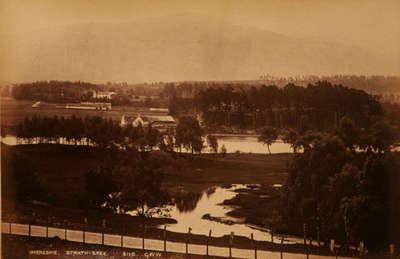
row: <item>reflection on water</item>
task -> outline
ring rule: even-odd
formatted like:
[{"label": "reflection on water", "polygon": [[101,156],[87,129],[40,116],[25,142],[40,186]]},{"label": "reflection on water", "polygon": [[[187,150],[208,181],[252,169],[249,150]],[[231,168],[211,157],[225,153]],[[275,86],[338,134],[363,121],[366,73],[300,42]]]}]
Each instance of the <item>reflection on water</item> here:
[{"label": "reflection on water", "polygon": [[[266,146],[258,141],[256,136],[217,136],[219,148],[221,148],[224,144],[228,153],[235,152],[238,150],[245,153],[267,153],[267,146]],[[289,144],[284,143],[280,141],[277,141],[270,146],[271,153],[275,154],[276,153],[292,153],[293,151]]]},{"label": "reflection on water", "polygon": [[48,140],[44,142],[43,139],[40,143],[39,139],[32,139],[18,138],[15,136],[11,135],[7,135],[3,137],[0,137],[0,142],[4,143],[4,144],[12,146],[28,144],[41,144],[39,143],[54,144],[73,145],[94,146],[93,142],[86,138],[82,138],[79,140],[74,141],[70,140],[69,140],[65,137],[59,137],[56,139]]},{"label": "reflection on water", "polygon": [[13,146],[17,145],[17,138],[15,136],[9,135],[4,136],[6,137],[0,137],[1,142],[7,145],[9,145]]},{"label": "reflection on water", "polygon": [[[267,153],[267,147],[261,143],[257,142],[257,137],[253,136],[217,136],[219,148],[220,148],[224,145],[228,153],[239,151],[243,153]],[[270,147],[271,153],[290,153],[293,151],[288,144],[279,141],[274,143]],[[22,139],[18,139],[14,136],[8,135],[0,139],[1,142],[8,145],[28,144],[28,142]],[[68,142],[65,138],[61,138],[58,141],[59,143],[68,144],[88,145],[85,139],[80,142],[76,143]],[[209,148],[204,148],[203,153],[209,152]],[[58,142],[54,141],[50,143],[56,143]],[[35,144],[34,142],[29,144]],[[206,145],[206,141],[204,144]]]},{"label": "reflection on water", "polygon": [[[192,233],[199,234],[208,235],[209,230],[212,230],[212,236],[217,237],[228,235],[232,232],[236,235],[248,237],[253,233],[255,240],[260,240],[269,241],[272,239],[266,229],[255,228],[245,224],[243,224],[243,220],[230,217],[226,215],[232,208],[228,206],[220,205],[225,199],[231,199],[236,196],[235,189],[247,188],[247,185],[233,185],[232,187],[228,188],[217,187],[211,188],[202,193],[198,201],[196,200],[197,205],[190,211],[186,210],[182,210],[180,203],[177,204],[171,208],[170,214],[172,218],[177,220],[177,224],[168,225],[168,230],[176,232],[187,233],[189,227],[192,228]],[[217,218],[222,219],[219,221],[232,221],[236,223],[232,225],[217,222],[202,218],[207,213],[212,218]],[[279,243],[281,241],[277,238],[273,238],[275,242]],[[192,202],[191,206],[196,202]]]},{"label": "reflection on water", "polygon": [[192,212],[196,207],[202,195],[201,193],[195,193],[192,192],[188,193],[183,196],[175,197],[174,200],[175,205],[177,209],[180,213],[187,212]]},{"label": "reflection on water", "polygon": [[213,194],[215,193],[216,189],[216,187],[212,187],[208,189],[207,188],[206,193],[207,197],[209,197]]}]

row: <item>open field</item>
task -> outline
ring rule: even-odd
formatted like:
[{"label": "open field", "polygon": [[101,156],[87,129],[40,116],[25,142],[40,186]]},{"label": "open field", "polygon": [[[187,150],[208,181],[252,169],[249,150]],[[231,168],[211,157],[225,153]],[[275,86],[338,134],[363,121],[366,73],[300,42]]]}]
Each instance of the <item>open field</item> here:
[{"label": "open field", "polygon": [[78,117],[93,116],[100,116],[104,118],[110,118],[115,121],[120,121],[123,114],[124,115],[159,115],[161,112],[153,112],[146,108],[121,106],[114,106],[111,111],[85,110],[76,110],[72,109],[56,108],[56,106],[61,106],[66,104],[47,103],[43,103],[37,108],[32,108],[32,106],[35,102],[30,101],[18,100],[11,98],[1,98],[0,100],[1,110],[1,124],[10,127],[14,126],[23,121],[24,117],[30,117],[34,115],[46,116],[50,117],[59,116],[69,117],[74,115]]},{"label": "open field", "polygon": [[201,191],[213,186],[217,185],[221,186],[233,184],[259,184],[267,186],[277,183],[283,183],[286,179],[287,175],[286,168],[286,164],[292,155],[287,153],[285,154],[275,154],[271,155],[259,154],[242,154],[238,155],[230,152],[223,157],[219,155],[216,159],[213,154],[206,154],[196,157],[191,160],[186,160],[181,172],[173,173],[169,173],[166,178],[166,185],[181,186],[185,189],[196,191]]}]

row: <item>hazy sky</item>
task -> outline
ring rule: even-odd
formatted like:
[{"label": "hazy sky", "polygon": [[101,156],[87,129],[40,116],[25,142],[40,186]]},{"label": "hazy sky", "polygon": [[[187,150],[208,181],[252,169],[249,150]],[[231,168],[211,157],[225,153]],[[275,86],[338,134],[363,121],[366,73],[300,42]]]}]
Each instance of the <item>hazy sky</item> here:
[{"label": "hazy sky", "polygon": [[[394,58],[400,65],[400,0],[259,0],[248,1],[240,0],[186,0],[182,1],[174,0],[0,0],[0,33],[22,34],[26,32],[48,27],[58,27],[71,24],[115,22],[122,22],[158,16],[178,15],[186,13],[200,14],[209,17],[221,19],[231,23],[248,25],[294,37],[342,43],[361,47]],[[12,43],[2,43],[0,38],[0,49],[7,50]]]},{"label": "hazy sky", "polygon": [[74,23],[127,21],[150,16],[168,15],[178,13],[193,12],[222,18],[237,23],[242,23],[257,26],[272,31],[294,36],[346,43],[353,45],[357,45],[377,50],[382,49],[391,51],[398,51],[400,43],[400,0],[276,0],[249,1],[237,0],[201,0],[197,1],[187,0],[182,1],[172,0],[35,0],[3,0],[0,9],[0,16],[2,20],[2,31],[14,32],[19,31],[30,31],[39,28],[57,26]]}]

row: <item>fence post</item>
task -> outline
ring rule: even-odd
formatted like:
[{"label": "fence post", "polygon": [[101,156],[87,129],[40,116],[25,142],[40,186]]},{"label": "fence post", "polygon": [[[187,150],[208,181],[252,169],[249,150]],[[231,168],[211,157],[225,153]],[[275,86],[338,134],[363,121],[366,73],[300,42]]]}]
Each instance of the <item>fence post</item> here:
[{"label": "fence post", "polygon": [[307,245],[306,242],[306,223],[303,223],[303,231],[304,243],[305,247]]},{"label": "fence post", "polygon": [[308,248],[307,251],[308,249],[307,258],[310,258],[308,257],[311,253],[312,255],[312,239],[310,236]]},{"label": "fence post", "polygon": [[232,255],[232,247],[234,235],[234,231],[233,233],[232,231],[229,239],[229,256],[231,259]]},{"label": "fence post", "polygon": [[330,242],[330,250],[333,254],[335,251],[334,252],[335,245],[335,240],[331,239]]},{"label": "fence post", "polygon": [[364,242],[362,241],[360,241],[359,252],[361,257],[363,255],[364,251]]},{"label": "fence post", "polygon": [[12,234],[12,230],[11,227],[12,223],[9,223],[9,233]]},{"label": "fence post", "polygon": [[395,251],[395,246],[392,242],[389,246],[390,258],[393,258]]},{"label": "fence post", "polygon": [[67,228],[65,228],[65,240],[67,240]]},{"label": "fence post", "polygon": [[209,232],[209,236],[206,242],[206,254],[208,257],[209,253],[209,242],[211,238],[211,235],[212,231],[210,228]]},{"label": "fence post", "polygon": [[121,248],[123,248],[123,235],[121,235]]},{"label": "fence post", "polygon": [[106,227],[106,219],[103,218],[102,221],[102,245],[104,245],[104,234]]},{"label": "fence post", "polygon": [[317,217],[317,236],[318,250],[318,255],[320,252],[320,232],[319,221],[319,217]]},{"label": "fence post", "polygon": [[164,227],[164,252],[166,252],[166,224]]},{"label": "fence post", "polygon": [[82,231],[83,235],[83,243],[85,243],[85,231],[84,230]]},{"label": "fence post", "polygon": [[28,235],[30,238],[31,234],[31,224],[28,224]]},{"label": "fence post", "polygon": [[144,241],[145,237],[145,228],[146,228],[145,224],[143,224],[143,228],[142,243],[142,250],[146,249],[145,248],[145,239]]},{"label": "fence post", "polygon": [[188,236],[186,240],[186,254],[188,254],[188,245],[189,241],[192,228],[190,226],[188,229]]},{"label": "fence post", "polygon": [[48,226],[46,226],[46,238],[48,238]]},{"label": "fence post", "polygon": [[283,248],[284,236],[282,236],[281,241],[280,249],[281,247],[280,252],[280,258],[283,259]]},{"label": "fence post", "polygon": [[257,259],[257,248],[254,241],[253,234],[252,232],[251,235],[251,240],[253,247],[254,245],[255,259]]}]

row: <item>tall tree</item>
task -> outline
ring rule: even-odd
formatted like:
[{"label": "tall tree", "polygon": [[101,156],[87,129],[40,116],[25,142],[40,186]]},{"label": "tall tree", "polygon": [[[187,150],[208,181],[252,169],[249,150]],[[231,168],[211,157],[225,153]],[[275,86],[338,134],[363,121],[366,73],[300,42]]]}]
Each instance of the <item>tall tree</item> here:
[{"label": "tall tree", "polygon": [[204,133],[203,129],[200,126],[196,118],[191,116],[185,116],[180,118],[176,130],[176,144],[179,146],[183,146],[185,149],[190,150],[193,155],[195,151],[200,152],[203,147],[203,141],[202,137]]},{"label": "tall tree", "polygon": [[297,151],[299,148],[298,142],[299,136],[299,134],[295,131],[290,129],[288,130],[283,131],[282,137],[282,141],[285,143],[289,144],[292,148],[294,153],[297,153]]},{"label": "tall tree", "polygon": [[207,135],[207,141],[208,145],[210,148],[214,153],[218,153],[218,142],[217,138],[213,135]]},{"label": "tall tree", "polygon": [[91,170],[85,174],[85,182],[87,194],[87,201],[89,206],[93,208],[99,208],[109,199],[109,195],[117,190],[117,189],[112,179],[112,174],[104,168],[102,167],[97,170]]},{"label": "tall tree", "polygon": [[263,128],[259,137],[258,138],[258,142],[262,142],[263,144],[267,145],[268,151],[270,155],[271,153],[270,148],[270,144],[271,146],[273,142],[275,142],[278,136],[277,130],[275,128],[267,126],[268,127]]}]

